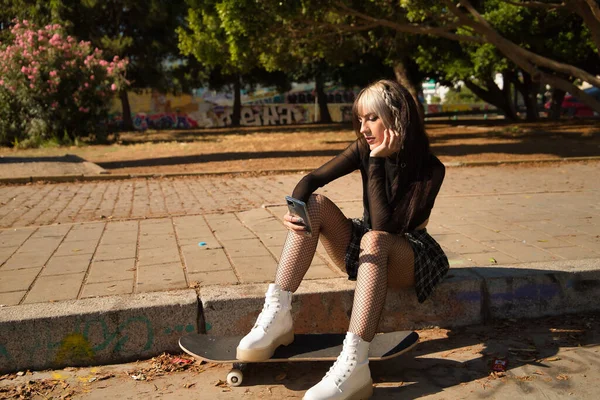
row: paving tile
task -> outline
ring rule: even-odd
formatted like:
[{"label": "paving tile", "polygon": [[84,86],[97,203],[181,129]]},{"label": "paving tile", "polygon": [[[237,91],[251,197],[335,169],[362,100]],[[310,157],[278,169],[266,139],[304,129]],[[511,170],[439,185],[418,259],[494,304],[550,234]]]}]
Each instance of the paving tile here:
[{"label": "paving tile", "polygon": [[125,244],[133,244],[137,243],[138,239],[138,231],[116,231],[114,232],[106,232],[102,237],[101,243],[104,245]]},{"label": "paving tile", "polygon": [[127,294],[131,294],[133,291],[133,279],[128,280],[103,282],[97,283],[88,283],[84,284],[83,290],[80,298],[84,298],[104,296],[112,295]]},{"label": "paving tile", "polygon": [[0,247],[0,266],[12,256],[16,251],[18,247],[14,246],[15,247]]},{"label": "paving tile", "polygon": [[490,250],[490,248],[484,244],[480,242],[471,239],[461,234],[441,234],[435,236],[435,240],[442,246],[442,248],[451,250],[460,254],[477,253],[485,252]]},{"label": "paving tile", "polygon": [[261,240],[254,238],[249,239],[226,241],[222,242],[225,250],[229,255],[230,257],[234,258],[246,256],[266,256],[270,255],[269,251],[265,247],[260,241]]},{"label": "paving tile", "polygon": [[463,256],[467,261],[473,262],[468,266],[474,265],[478,266],[497,265],[510,265],[522,262],[517,259],[507,254],[501,252],[495,251],[491,251],[484,253],[471,253]]},{"label": "paving tile", "polygon": [[177,247],[176,245],[171,247],[160,247],[152,248],[140,249],[138,255],[138,266],[143,266],[161,264],[165,264],[181,262],[181,258]]},{"label": "paving tile", "polygon": [[197,246],[189,245],[187,246],[182,246],[181,249],[183,254],[187,272],[190,273],[196,273],[212,271],[232,270],[232,267],[223,249],[204,249]]},{"label": "paving tile", "polygon": [[88,240],[86,241],[75,241],[63,242],[58,248],[54,254],[54,256],[64,256],[84,254],[93,254],[98,246],[98,240]]},{"label": "paving tile", "polygon": [[167,264],[157,266],[144,266],[138,268],[136,290],[136,292],[144,292],[157,291],[186,288],[187,286],[183,269],[181,264],[177,263]]},{"label": "paving tile", "polygon": [[319,279],[334,278],[338,278],[341,276],[347,276],[346,274],[340,271],[337,273],[327,266],[323,264],[319,265],[312,265],[312,263],[303,279]]},{"label": "paving tile", "polygon": [[55,237],[63,238],[67,234],[71,228],[71,226],[65,225],[55,225],[53,226],[44,226],[39,228],[33,233],[32,238]]},{"label": "paving tile", "polygon": [[78,273],[80,274],[75,274],[51,276],[40,276],[23,301],[23,304],[27,304],[54,301],[72,300],[77,298],[85,273]]},{"label": "paving tile", "polygon": [[89,274],[86,283],[94,283],[125,280],[131,280],[135,275],[135,259],[131,258],[132,259],[125,259],[105,261],[94,261],[91,265]]},{"label": "paving tile", "polygon": [[27,268],[35,268],[42,267],[47,262],[51,255],[51,252],[29,252],[25,253],[15,252],[5,263],[2,267],[2,270],[13,270]]},{"label": "paving tile", "polygon": [[71,274],[85,272],[87,271],[91,261],[91,254],[84,254],[82,255],[60,256],[55,256],[50,259],[43,270],[41,276]]},{"label": "paving tile", "polygon": [[200,286],[217,285],[233,285],[239,283],[238,279],[231,268],[227,270],[216,271],[202,272],[192,273],[188,273],[188,279],[192,288],[196,283]]},{"label": "paving tile", "polygon": [[148,249],[160,247],[164,248],[167,247],[177,247],[177,241],[174,233],[169,234],[142,234],[139,239],[139,249]]},{"label": "paving tile", "polygon": [[20,246],[18,252],[23,253],[29,252],[46,253],[51,253],[55,251],[63,239],[59,237],[49,237],[35,238],[31,237]]},{"label": "paving tile", "polygon": [[41,270],[41,266],[36,268],[31,268],[16,270],[5,270],[4,268],[0,270],[0,293],[17,291],[28,290],[31,285]]},{"label": "paving tile", "polygon": [[69,232],[65,238],[63,242],[82,241],[94,241],[98,242],[104,231],[105,223],[94,223],[92,224],[82,224],[74,226]]},{"label": "paving tile", "polygon": [[26,293],[26,291],[18,291],[16,292],[0,293],[0,306],[11,306],[18,305],[21,300],[22,300]]},{"label": "paving tile", "polygon": [[557,255],[565,259],[571,260],[575,260],[591,258],[600,258],[600,248],[596,249],[599,251],[593,251],[583,247],[577,246],[570,247],[565,247],[546,249],[553,254]]},{"label": "paving tile", "polygon": [[546,251],[521,242],[498,241],[500,242],[486,242],[490,247],[514,257],[523,262],[547,261],[558,260],[561,258]]},{"label": "paving tile", "polygon": [[33,233],[33,229],[26,228],[22,229],[9,230],[1,231],[0,236],[0,248],[7,247],[17,247],[26,241],[29,236]]},{"label": "paving tile", "polygon": [[100,244],[97,249],[95,254],[94,259],[100,261],[108,260],[127,259],[136,257],[136,244],[122,244],[106,245]]},{"label": "paving tile", "polygon": [[107,223],[106,228],[106,232],[131,231],[137,231],[138,229],[138,225],[139,225],[138,221],[116,221],[114,222]]},{"label": "paving tile", "polygon": [[253,257],[249,257],[231,258],[231,262],[234,264],[236,274],[242,283],[259,282],[264,282],[271,281],[274,279],[277,266],[275,259],[271,256],[257,256]]}]

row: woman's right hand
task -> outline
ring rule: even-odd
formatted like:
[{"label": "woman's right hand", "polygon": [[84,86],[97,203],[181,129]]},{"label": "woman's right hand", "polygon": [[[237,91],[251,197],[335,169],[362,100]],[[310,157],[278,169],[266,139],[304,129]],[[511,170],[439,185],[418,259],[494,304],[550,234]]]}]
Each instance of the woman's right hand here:
[{"label": "woman's right hand", "polygon": [[306,231],[306,227],[305,227],[303,219],[297,216],[292,214],[288,211],[283,217],[283,222],[284,224],[288,229],[298,233],[302,233]]}]

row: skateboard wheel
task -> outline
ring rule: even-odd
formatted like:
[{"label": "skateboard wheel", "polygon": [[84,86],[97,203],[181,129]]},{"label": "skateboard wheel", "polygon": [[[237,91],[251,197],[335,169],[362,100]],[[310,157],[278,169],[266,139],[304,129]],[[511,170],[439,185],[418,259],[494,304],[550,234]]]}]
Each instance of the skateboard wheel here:
[{"label": "skateboard wheel", "polygon": [[237,369],[234,369],[230,370],[227,376],[227,384],[230,386],[240,386],[243,380],[243,375],[241,371]]}]

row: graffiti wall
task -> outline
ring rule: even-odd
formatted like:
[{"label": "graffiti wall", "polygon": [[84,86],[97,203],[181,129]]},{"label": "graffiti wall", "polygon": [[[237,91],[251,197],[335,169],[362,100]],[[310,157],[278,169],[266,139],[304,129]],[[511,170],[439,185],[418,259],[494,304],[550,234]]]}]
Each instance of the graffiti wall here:
[{"label": "graffiti wall", "polygon": [[[155,91],[149,91],[142,93],[129,93],[129,97],[134,127],[138,130],[159,129],[179,129],[224,127],[230,125],[233,109],[226,97],[209,96],[204,92],[199,92],[194,95],[183,95],[177,96],[159,93]],[[261,126],[311,123],[318,120],[318,108],[313,103],[297,103],[291,102],[308,95],[304,92],[283,95],[280,100],[290,101],[285,103],[266,102],[264,97],[259,104],[256,96],[246,96],[246,104],[241,107],[241,126]],[[426,114],[432,114],[444,112],[493,109],[489,105],[457,104],[450,105],[440,104],[430,104],[425,107]],[[334,103],[328,104],[329,112],[334,122],[350,122],[352,117],[352,103]],[[120,101],[115,101],[111,107],[110,124],[118,127],[122,123],[121,106]],[[333,100],[349,100],[352,96],[352,92],[340,92],[331,93]]]}]

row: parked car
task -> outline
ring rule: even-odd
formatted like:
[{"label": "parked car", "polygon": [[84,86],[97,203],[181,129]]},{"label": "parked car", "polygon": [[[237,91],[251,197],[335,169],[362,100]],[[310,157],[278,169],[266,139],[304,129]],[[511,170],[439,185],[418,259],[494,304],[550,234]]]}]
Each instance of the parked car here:
[{"label": "parked car", "polygon": [[[589,107],[581,102],[573,95],[567,94],[564,98],[561,106],[563,114],[571,116],[585,117],[586,116],[594,116],[598,114]],[[583,90],[583,91],[592,96],[597,100],[600,101],[600,88],[595,87],[591,87]],[[551,103],[552,102],[548,102],[544,105],[546,109],[550,109]]]}]

